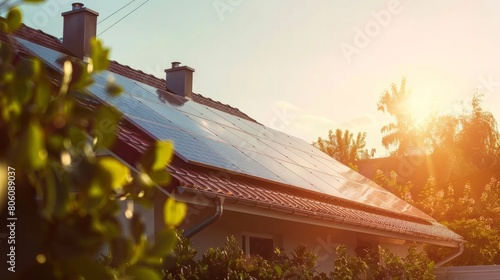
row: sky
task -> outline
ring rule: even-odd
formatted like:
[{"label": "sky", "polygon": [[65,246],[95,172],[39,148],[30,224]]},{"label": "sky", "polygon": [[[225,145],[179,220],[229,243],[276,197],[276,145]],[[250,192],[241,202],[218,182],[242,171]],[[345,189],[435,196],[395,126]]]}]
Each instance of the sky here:
[{"label": "sky", "polygon": [[[376,157],[387,156],[388,152],[381,145],[381,127],[391,119],[376,109],[381,93],[405,77],[414,97],[414,109],[426,114],[432,104],[443,113],[460,113],[460,102],[469,103],[476,89],[484,94],[483,108],[491,111],[500,121],[500,1],[487,1],[443,0],[439,1],[393,0],[354,1],[334,0],[274,0],[260,1],[238,0],[209,0],[201,1],[165,0],[107,1],[89,0],[83,2],[85,6],[99,13],[97,33],[107,47],[111,47],[111,59],[165,79],[164,69],[170,68],[172,61],[178,61],[195,69],[193,91],[239,109],[263,124],[311,142],[327,135],[330,129],[348,129],[352,132],[367,132],[367,148],[377,148]],[[48,0],[44,5],[22,6],[27,25],[62,38],[62,12],[70,10],[72,1],[62,0]]]}]

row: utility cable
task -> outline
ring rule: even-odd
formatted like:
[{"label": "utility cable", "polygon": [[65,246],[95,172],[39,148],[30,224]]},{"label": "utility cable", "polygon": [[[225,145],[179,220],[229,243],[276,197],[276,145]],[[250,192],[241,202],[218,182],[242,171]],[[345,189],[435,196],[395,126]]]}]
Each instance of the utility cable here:
[{"label": "utility cable", "polygon": [[133,0],[131,1],[127,4],[122,7],[116,11],[109,15],[105,18],[98,22],[98,24],[102,23],[103,22],[120,11],[132,3],[136,1],[137,0]]},{"label": "utility cable", "polygon": [[114,26],[127,17],[141,7],[148,2],[150,1],[148,0],[147,0],[140,5],[127,14],[123,17],[121,18],[113,24],[103,31],[98,34],[97,36],[98,36],[102,34]]}]

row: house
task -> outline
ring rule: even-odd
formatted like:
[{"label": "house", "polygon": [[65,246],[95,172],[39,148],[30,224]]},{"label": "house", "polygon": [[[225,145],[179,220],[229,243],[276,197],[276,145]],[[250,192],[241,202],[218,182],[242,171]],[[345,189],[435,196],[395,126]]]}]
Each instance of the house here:
[{"label": "house", "polygon": [[[267,258],[275,247],[283,248],[288,252],[301,243],[309,246],[318,256],[319,270],[330,271],[335,257],[335,246],[345,243],[353,253],[379,245],[396,253],[404,254],[410,241],[456,248],[456,252],[443,262],[459,254],[463,248],[463,239],[434,219],[300,139],[264,126],[237,109],[192,92],[194,69],[175,62],[167,69],[165,79],[160,79],[111,60],[109,70],[94,76],[95,84],[88,88],[89,97],[78,99],[80,106],[94,108],[102,103],[109,103],[122,111],[125,116],[118,129],[118,141],[109,153],[132,167],[152,142],[159,139],[172,139],[175,144],[175,156],[168,168],[174,180],[167,186],[158,186],[160,193],[155,198],[153,211],[145,211],[148,233],[153,234],[163,226],[162,205],[167,197],[172,196],[189,204],[189,214],[182,227],[201,253],[209,247],[222,245],[227,235],[233,235],[241,240],[241,246],[248,253],[257,253]],[[89,55],[89,39],[95,36],[98,13],[74,2],[72,10],[64,13],[64,34],[62,40],[24,25],[14,36],[18,56],[35,56],[44,61],[50,71],[62,73],[60,58],[67,54],[83,60]],[[107,75],[113,75],[116,82],[124,87],[124,95],[110,99],[105,90]],[[7,42],[4,34],[0,34],[0,41]]]}]

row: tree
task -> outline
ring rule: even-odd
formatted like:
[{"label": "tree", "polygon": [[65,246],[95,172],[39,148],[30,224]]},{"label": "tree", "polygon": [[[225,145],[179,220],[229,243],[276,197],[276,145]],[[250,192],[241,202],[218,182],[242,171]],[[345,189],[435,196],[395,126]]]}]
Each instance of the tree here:
[{"label": "tree", "polygon": [[343,131],[337,128],[334,135],[333,130],[329,130],[328,139],[323,139],[318,136],[318,141],[313,143],[314,146],[340,162],[352,168],[356,169],[355,162],[361,159],[371,158],[374,153],[374,148],[370,154],[367,149],[364,149],[366,145],[366,132],[364,133],[359,132],[355,138],[348,130]]},{"label": "tree", "polygon": [[500,135],[496,120],[491,112],[486,111],[481,107],[482,95],[476,92],[472,98],[469,111],[464,108],[460,115],[433,115],[428,124],[427,129],[433,152],[453,154],[456,159],[462,163],[463,167],[471,171],[486,168],[500,163]]},{"label": "tree", "polygon": [[404,77],[399,88],[393,83],[391,86],[391,91],[386,90],[381,96],[377,106],[378,110],[388,114],[394,117],[394,121],[382,127],[381,131],[384,135],[382,139],[382,143],[386,149],[395,148],[391,153],[393,155],[405,155],[409,147],[422,144],[419,138],[420,132],[415,126],[415,122],[409,107],[409,101],[411,94],[406,87],[406,80]]},{"label": "tree", "polygon": [[[93,111],[77,106],[81,97],[92,98],[86,91],[86,87],[93,83],[92,75],[107,68],[109,50],[103,47],[100,41],[94,39],[91,58],[88,65],[71,57],[64,59],[63,74],[47,71],[42,61],[36,58],[17,55],[12,33],[21,26],[22,14],[17,8],[11,7],[6,18],[0,18],[0,31],[6,35],[10,43],[0,42],[0,158],[0,198],[7,198],[7,203],[0,201],[3,220],[12,217],[8,234],[15,237],[9,244],[7,262],[11,278],[26,279],[120,279],[131,277],[138,279],[160,279],[159,269],[163,259],[175,247],[176,235],[174,228],[183,220],[186,205],[168,199],[165,205],[165,227],[154,243],[148,240],[144,231],[144,221],[140,214],[129,209],[124,213],[129,219],[123,226],[119,221],[120,201],[150,204],[150,198],[155,192],[155,183],[162,184],[167,182],[168,174],[165,168],[173,154],[172,142],[160,141],[152,144],[137,167],[138,173],[133,172],[116,158],[109,156],[96,156],[99,152],[107,150],[113,144],[121,113],[111,106],[101,104]],[[107,88],[110,95],[115,96],[121,93],[119,85],[110,83]],[[110,250],[110,257],[100,263],[96,261],[98,253],[106,249]],[[99,130],[101,121],[107,122],[106,130]]]},{"label": "tree", "polygon": [[500,163],[500,134],[498,131],[497,123],[492,113],[487,111],[484,111],[481,106],[482,96],[476,92],[473,96],[471,103],[471,112],[460,117],[461,130],[458,134],[459,138],[457,143],[459,148],[463,151],[464,155],[468,159],[479,168],[488,167]]}]

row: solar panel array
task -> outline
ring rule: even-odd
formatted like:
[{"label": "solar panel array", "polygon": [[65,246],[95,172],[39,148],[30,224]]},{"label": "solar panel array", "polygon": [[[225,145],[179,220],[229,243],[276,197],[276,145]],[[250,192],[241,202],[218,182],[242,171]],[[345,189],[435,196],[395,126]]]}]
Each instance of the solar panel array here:
[{"label": "solar panel array", "polygon": [[[94,76],[95,83],[87,89],[99,99],[114,106],[122,112],[128,120],[135,124],[145,132],[156,139],[170,139],[174,141],[176,154],[188,163],[206,166],[292,187],[324,194],[347,200],[425,219],[429,217],[399,198],[315,148],[308,143],[298,138],[264,126],[177,96],[111,72],[105,71]],[[63,55],[55,51],[21,39],[17,40],[54,68],[61,69],[56,60]],[[108,75],[113,75],[116,82],[124,88],[125,93],[117,97],[110,97],[105,90]]]}]

